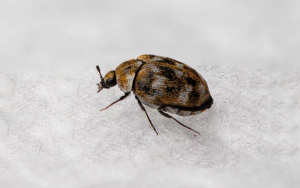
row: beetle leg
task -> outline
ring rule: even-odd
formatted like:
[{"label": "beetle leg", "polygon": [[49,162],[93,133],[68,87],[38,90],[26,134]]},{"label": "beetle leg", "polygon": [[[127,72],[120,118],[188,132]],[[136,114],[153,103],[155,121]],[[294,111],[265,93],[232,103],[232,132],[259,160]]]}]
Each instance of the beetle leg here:
[{"label": "beetle leg", "polygon": [[158,136],[158,134],[150,119],[146,111],[146,110],[143,105],[138,98],[139,97],[134,97],[137,99],[138,103],[141,108],[145,113],[147,117],[147,118],[151,125],[153,129],[156,133]]},{"label": "beetle leg", "polygon": [[193,131],[199,134],[200,136],[200,133],[189,127],[183,124],[177,120],[173,117],[168,114],[167,114],[160,109],[158,109],[158,112],[165,117],[170,118],[171,118],[184,127]]},{"label": "beetle leg", "polygon": [[108,106],[107,107],[100,110],[101,111],[105,110],[116,103],[126,98],[130,93],[130,92],[126,93],[125,94],[125,95],[119,98],[119,99]]}]

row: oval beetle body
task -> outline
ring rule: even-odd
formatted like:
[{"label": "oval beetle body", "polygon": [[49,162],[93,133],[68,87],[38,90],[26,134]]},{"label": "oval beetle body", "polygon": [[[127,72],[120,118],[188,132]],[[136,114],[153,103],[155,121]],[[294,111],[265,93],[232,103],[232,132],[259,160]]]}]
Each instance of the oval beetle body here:
[{"label": "oval beetle body", "polygon": [[98,72],[100,73],[101,82],[97,84],[99,90],[98,92],[105,88],[107,89],[117,84],[120,89],[126,94],[121,98],[102,110],[106,109],[117,102],[121,101],[129,95],[132,90],[140,106],[145,113],[153,129],[157,133],[143,105],[144,104],[155,109],[165,117],[173,119],[183,126],[195,132],[198,132],[184,125],[168,114],[166,112],[175,114],[181,116],[189,116],[198,114],[211,107],[213,100],[210,94],[206,81],[197,71],[185,64],[171,58],[145,54],[140,56],[136,59],[129,60],[124,62],[117,67],[115,71],[111,71],[105,75],[104,80],[97,65]]}]

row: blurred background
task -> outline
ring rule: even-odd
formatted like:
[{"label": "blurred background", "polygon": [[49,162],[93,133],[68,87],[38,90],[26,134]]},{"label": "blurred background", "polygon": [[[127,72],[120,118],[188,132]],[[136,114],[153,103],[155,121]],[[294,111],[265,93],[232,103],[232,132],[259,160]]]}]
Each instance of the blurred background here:
[{"label": "blurred background", "polygon": [[49,1],[31,0],[0,0],[0,72],[23,72],[41,75],[51,75],[69,77],[81,77],[86,70],[94,68],[98,63],[102,69],[103,74],[125,61],[146,53],[168,56],[195,67],[199,65],[235,65],[255,67],[266,67],[272,70],[280,70],[296,66],[299,62],[300,36],[300,13],[299,9],[300,1],[260,0],[247,1],[235,0],[186,0],[182,1],[174,0],[129,1],[113,0],[106,1],[84,0],[53,0]]}]

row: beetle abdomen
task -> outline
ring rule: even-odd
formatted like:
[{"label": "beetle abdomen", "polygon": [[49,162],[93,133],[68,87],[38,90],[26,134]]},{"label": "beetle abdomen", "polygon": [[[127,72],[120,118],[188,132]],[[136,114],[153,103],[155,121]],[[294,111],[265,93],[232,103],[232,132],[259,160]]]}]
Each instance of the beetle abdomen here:
[{"label": "beetle abdomen", "polygon": [[211,96],[210,96],[208,100],[203,104],[199,107],[190,108],[186,107],[182,107],[170,106],[160,107],[160,109],[166,112],[167,112],[179,115],[180,116],[185,116],[196,115],[201,113],[205,110],[211,107],[213,103],[213,100]]},{"label": "beetle abdomen", "polygon": [[153,104],[157,106],[189,107],[199,107],[203,104],[209,99],[210,95],[207,84],[203,77],[197,72],[193,69],[186,65],[173,59],[150,55],[143,55],[137,58],[141,60],[145,63],[141,68],[136,77],[135,85],[133,86],[133,90],[136,96],[145,104]]}]

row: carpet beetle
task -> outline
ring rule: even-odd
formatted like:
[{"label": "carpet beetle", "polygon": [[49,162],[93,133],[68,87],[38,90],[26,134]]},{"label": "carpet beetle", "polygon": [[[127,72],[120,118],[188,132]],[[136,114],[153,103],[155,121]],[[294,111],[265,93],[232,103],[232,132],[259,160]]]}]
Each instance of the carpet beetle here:
[{"label": "carpet beetle", "polygon": [[126,61],[121,64],[114,70],[108,72],[103,79],[99,66],[96,67],[100,75],[101,80],[98,84],[98,94],[103,88],[108,89],[116,85],[126,94],[105,108],[99,111],[104,110],[127,97],[132,90],[139,105],[146,115],[148,120],[156,134],[158,134],[149,117],[146,110],[143,105],[144,104],[152,108],[157,109],[160,114],[168,118],[171,118],[181,125],[199,134],[200,133],[183,124],[167,113],[166,112],[182,116],[196,115],[211,107],[213,103],[206,81],[197,71],[185,64],[171,58],[145,54],[138,57],[138,58]]}]

